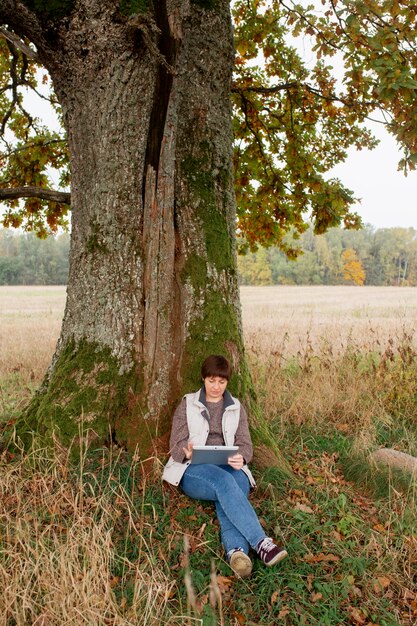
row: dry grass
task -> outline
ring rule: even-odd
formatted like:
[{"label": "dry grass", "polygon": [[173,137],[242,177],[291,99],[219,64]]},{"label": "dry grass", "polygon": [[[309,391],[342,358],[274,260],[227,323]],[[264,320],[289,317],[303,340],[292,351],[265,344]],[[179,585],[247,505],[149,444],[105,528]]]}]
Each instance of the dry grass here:
[{"label": "dry grass", "polygon": [[[166,622],[167,606],[174,583],[167,574],[167,568],[157,551],[157,546],[144,538],[143,520],[138,516],[141,506],[139,493],[144,489],[140,475],[135,477],[140,490],[134,494],[128,492],[113,473],[119,462],[117,456],[111,461],[104,453],[100,469],[107,468],[107,480],[98,484],[95,473],[83,472],[83,458],[78,480],[66,454],[59,450],[52,456],[39,449],[12,462],[4,454],[0,461],[0,516],[3,546],[0,564],[0,624],[22,626],[31,624],[39,626],[108,624],[114,626],[133,626],[139,623],[157,626]],[[131,536],[138,547],[137,558],[133,561],[115,548],[114,541],[120,531],[117,526],[122,525],[125,538]],[[129,585],[131,589],[129,606],[115,591]],[[115,570],[123,573],[115,576]]]},{"label": "dry grass", "polygon": [[65,303],[65,287],[0,287],[0,375],[9,372],[19,372],[20,377],[26,381],[35,380],[41,380],[49,363],[59,335]]},{"label": "dry grass", "polygon": [[[270,421],[271,430],[282,446],[298,481],[296,488],[283,485],[282,477],[268,478],[265,492],[262,485],[253,498],[266,526],[284,538],[291,556],[280,568],[280,575],[255,563],[252,580],[237,582],[219,556],[220,547],[212,509],[179,496],[161,492],[158,465],[153,465],[150,474],[133,458],[133,463],[118,450],[107,450],[93,460],[82,453],[77,466],[69,461],[69,453],[58,448],[53,456],[41,449],[25,455],[4,453],[0,458],[0,626],[134,626],[238,624],[350,624],[358,626],[414,624],[417,617],[417,595],[414,590],[417,547],[415,524],[415,487],[406,495],[393,488],[387,498],[376,503],[342,475],[338,454],[347,443],[355,453],[366,451],[389,437],[396,447],[417,454],[415,374],[417,364],[414,331],[417,289],[331,287],[243,287],[242,294],[244,329],[260,404]],[[64,306],[65,288],[1,288],[0,293],[0,404],[7,419],[40,382],[54,350]],[[187,550],[182,550],[184,532],[191,533]]]},{"label": "dry grass", "polygon": [[328,286],[290,286],[252,287],[242,286],[241,291],[243,322],[248,348],[264,355],[294,355],[305,352],[306,348],[310,347],[315,351],[330,347],[333,353],[344,352],[348,345],[367,351],[384,348],[390,338],[401,338],[405,332],[414,335],[417,325],[417,288]]}]

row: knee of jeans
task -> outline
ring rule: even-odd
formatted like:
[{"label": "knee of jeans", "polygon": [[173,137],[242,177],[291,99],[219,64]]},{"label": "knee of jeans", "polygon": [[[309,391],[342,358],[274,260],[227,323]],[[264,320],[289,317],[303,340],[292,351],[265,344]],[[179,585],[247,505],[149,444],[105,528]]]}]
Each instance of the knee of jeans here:
[{"label": "knee of jeans", "polygon": [[250,490],[250,483],[248,477],[242,472],[239,476],[236,481],[243,492],[247,495],[249,494]]}]

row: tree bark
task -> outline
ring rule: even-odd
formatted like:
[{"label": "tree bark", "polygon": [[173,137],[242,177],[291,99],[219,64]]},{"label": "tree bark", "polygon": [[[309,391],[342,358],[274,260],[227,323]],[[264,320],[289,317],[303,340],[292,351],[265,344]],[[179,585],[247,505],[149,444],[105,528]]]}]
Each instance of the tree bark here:
[{"label": "tree bark", "polygon": [[65,443],[88,428],[100,442],[109,437],[133,450],[136,446],[143,457],[166,446],[172,411],[182,394],[199,385],[201,361],[212,352],[226,355],[235,367],[230,390],[252,403],[251,383],[244,356],[235,253],[235,206],[232,171],[232,142],[230,94],[234,50],[228,1],[159,0],[144,14],[122,15],[115,0],[80,0],[66,15],[43,17],[29,10],[24,3],[4,0],[0,15],[19,35],[28,37],[37,47],[38,55],[51,74],[58,99],[63,107],[71,157],[72,232],[67,300],[60,339],[44,383],[19,426],[20,435],[35,430],[50,439],[54,430]]}]

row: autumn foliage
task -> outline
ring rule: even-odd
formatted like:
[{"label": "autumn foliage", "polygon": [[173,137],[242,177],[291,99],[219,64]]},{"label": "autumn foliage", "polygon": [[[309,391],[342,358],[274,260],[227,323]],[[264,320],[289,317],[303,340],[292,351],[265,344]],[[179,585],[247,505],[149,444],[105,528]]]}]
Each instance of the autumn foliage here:
[{"label": "autumn foliage", "polygon": [[[367,119],[375,118],[386,126],[404,152],[399,167],[406,172],[415,168],[417,161],[417,106],[415,5],[412,0],[323,1],[319,6],[298,4],[289,0],[240,0],[233,4],[236,56],[232,96],[235,142],[234,159],[239,231],[244,237],[243,248],[276,244],[291,257],[298,255],[297,238],[307,227],[308,218],[312,220],[316,234],[341,224],[348,228],[358,228],[362,222],[354,209],[354,192],[327,174],[332,167],[345,160],[348,148],[371,149],[377,143],[366,126]],[[20,41],[16,34],[3,27],[0,36],[0,79],[2,94],[0,109],[2,147],[0,157],[2,173],[0,177],[1,198],[9,207],[2,220],[5,226],[22,226],[44,236],[68,221],[69,201],[31,196],[29,188],[50,189],[52,168],[57,171],[60,189],[67,190],[70,181],[65,133],[49,130],[28,110],[23,94],[26,89],[39,91],[39,84],[49,80],[39,68],[36,52],[28,41]],[[17,188],[28,197],[22,202],[9,194]],[[59,106],[51,94],[50,99],[59,116]],[[292,232],[293,241],[284,236]]]},{"label": "autumn foliage", "polygon": [[343,266],[343,276],[344,280],[351,284],[362,285],[364,284],[366,275],[362,263],[358,257],[356,251],[350,248],[347,249],[342,252]]}]

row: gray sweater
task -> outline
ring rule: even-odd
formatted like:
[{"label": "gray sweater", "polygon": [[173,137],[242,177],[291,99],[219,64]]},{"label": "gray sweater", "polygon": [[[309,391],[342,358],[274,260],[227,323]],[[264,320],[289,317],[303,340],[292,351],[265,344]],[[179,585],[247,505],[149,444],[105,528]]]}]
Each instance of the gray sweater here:
[{"label": "gray sweater", "polygon": [[[186,410],[186,400],[184,397],[174,413],[170,441],[170,452],[175,461],[182,463],[185,459],[183,447],[186,447],[189,437]],[[206,404],[210,418],[210,429],[206,445],[224,445],[224,441],[222,432],[223,400],[217,403],[207,402]],[[246,412],[241,404],[239,424],[235,437],[235,445],[239,445],[239,453],[244,457],[246,464],[251,461],[253,453],[253,448],[248,426],[248,420]]]}]

